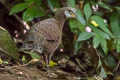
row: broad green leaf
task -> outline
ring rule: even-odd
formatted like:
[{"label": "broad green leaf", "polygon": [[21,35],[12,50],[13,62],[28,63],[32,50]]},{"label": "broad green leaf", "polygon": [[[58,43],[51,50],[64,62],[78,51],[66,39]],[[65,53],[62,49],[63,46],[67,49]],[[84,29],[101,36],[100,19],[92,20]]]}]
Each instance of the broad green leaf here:
[{"label": "broad green leaf", "polygon": [[112,38],[113,37],[112,33],[110,31],[104,22],[104,21],[101,17],[97,16],[92,16],[91,19],[95,21],[96,21],[96,22],[102,30],[109,34]]},{"label": "broad green leaf", "polygon": [[104,3],[100,1],[99,0],[98,4],[100,7],[110,10],[112,10],[109,6]]},{"label": "broad green leaf", "polygon": [[120,52],[120,39],[117,40],[116,48],[118,53]]},{"label": "broad green leaf", "polygon": [[75,46],[74,44],[75,52],[74,54],[76,55],[78,50],[81,48],[81,43],[77,41],[75,41]]},{"label": "broad green leaf", "polygon": [[48,5],[49,5],[52,11],[54,11],[55,8],[60,8],[61,6],[59,0],[46,0],[48,1]]},{"label": "broad green leaf", "polygon": [[106,39],[110,39],[110,36],[106,33],[98,28],[91,26],[91,27],[93,31],[94,32],[101,37],[102,37]]},{"label": "broad green leaf", "polygon": [[[115,38],[112,44],[114,46],[112,46],[117,52],[118,54],[120,51],[120,39],[119,38]],[[119,58],[120,60],[120,55]]]},{"label": "broad green leaf", "polygon": [[116,48],[117,40],[116,38],[115,38],[112,43],[112,47],[115,49]]},{"label": "broad green leaf", "polygon": [[42,0],[34,0],[34,3],[38,6],[40,6],[42,4]]},{"label": "broad green leaf", "polygon": [[36,6],[32,6],[32,7],[27,9],[23,14],[23,20],[28,21],[30,21],[37,17],[44,16],[44,12],[41,10],[40,9],[40,8]]},{"label": "broad green leaf", "polygon": [[85,3],[84,9],[84,13],[87,20],[88,21],[92,14],[92,11],[89,3],[87,3],[86,5]]},{"label": "broad green leaf", "polygon": [[86,22],[82,13],[79,8],[78,10],[77,8],[77,18],[80,23],[84,26],[85,26]]},{"label": "broad green leaf", "polygon": [[22,3],[15,5],[11,10],[9,14],[12,15],[12,14],[20,12],[24,10],[29,6],[28,3]]},{"label": "broad green leaf", "polygon": [[69,19],[69,23],[71,31],[75,33],[80,33],[81,30],[82,32],[85,31],[84,28],[84,26],[76,20],[74,19]]},{"label": "broad green leaf", "polygon": [[68,7],[69,6],[75,8],[75,0],[67,0]]},{"label": "broad green leaf", "polygon": [[120,7],[118,6],[116,7],[115,7],[118,12],[120,13]]},{"label": "broad green leaf", "polygon": [[94,11],[96,12],[93,12],[94,15],[103,16],[104,14],[105,13]]},{"label": "broad green leaf", "polygon": [[78,21],[79,30],[82,32],[86,31],[85,30],[84,25],[82,24]]},{"label": "broad green leaf", "polygon": [[103,38],[101,36],[100,44],[102,48],[105,53],[106,55],[108,51],[107,45],[107,41]]},{"label": "broad green leaf", "polygon": [[116,64],[116,62],[115,58],[111,55],[110,55],[106,57],[106,61],[107,61],[109,67],[111,68],[115,68]]},{"label": "broad green leaf", "polygon": [[111,27],[110,27],[113,33],[113,34],[116,38],[120,38],[120,14],[116,12],[114,12],[110,18],[110,23]]},{"label": "broad green leaf", "polygon": [[72,32],[77,33],[79,32],[79,28],[78,30],[79,26],[78,28],[78,22],[76,20],[72,19],[70,19],[69,22],[70,28]]},{"label": "broad green leaf", "polygon": [[31,3],[36,5],[39,6],[42,4],[42,0],[25,0],[27,3]]},{"label": "broad green leaf", "polygon": [[50,0],[47,0],[49,6],[52,11],[54,12],[54,7],[51,2]]},{"label": "broad green leaf", "polygon": [[23,1],[30,2],[34,2],[36,0],[25,0]]},{"label": "broad green leaf", "polygon": [[93,37],[93,47],[96,48],[99,46],[100,42],[100,39],[97,35]]},{"label": "broad green leaf", "polygon": [[84,33],[80,33],[77,41],[82,41],[90,39],[93,35],[93,33],[83,32]]}]

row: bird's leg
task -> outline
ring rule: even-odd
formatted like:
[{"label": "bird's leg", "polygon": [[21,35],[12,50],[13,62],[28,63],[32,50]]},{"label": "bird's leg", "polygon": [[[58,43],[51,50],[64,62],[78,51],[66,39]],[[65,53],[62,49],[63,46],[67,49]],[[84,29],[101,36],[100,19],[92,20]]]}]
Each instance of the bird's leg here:
[{"label": "bird's leg", "polygon": [[48,54],[44,54],[43,56],[45,63],[45,68],[44,66],[43,70],[47,71],[47,77],[50,77],[50,70],[49,59],[49,55]]},{"label": "bird's leg", "polygon": [[45,59],[46,67],[47,68],[51,67],[49,66],[48,55],[45,55]]},{"label": "bird's leg", "polygon": [[44,61],[45,63],[45,67],[47,71],[49,69],[49,65],[48,56],[47,54],[43,54]]},{"label": "bird's leg", "polygon": [[54,50],[53,50],[51,54],[49,54],[48,61],[49,64],[50,62],[50,61],[55,51],[59,45],[58,43],[56,47]]}]

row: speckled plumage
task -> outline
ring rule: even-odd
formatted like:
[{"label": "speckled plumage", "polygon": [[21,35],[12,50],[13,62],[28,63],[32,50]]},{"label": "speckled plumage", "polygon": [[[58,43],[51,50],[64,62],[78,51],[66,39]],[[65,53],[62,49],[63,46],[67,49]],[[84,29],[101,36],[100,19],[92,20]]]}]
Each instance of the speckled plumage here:
[{"label": "speckled plumage", "polygon": [[[23,44],[23,49],[27,48],[26,49],[27,51],[27,49],[30,50],[28,48],[30,48],[30,47],[25,47],[29,45],[28,44],[32,43],[31,46],[32,44],[31,49],[30,49],[31,51],[33,47],[34,48],[36,46],[38,45],[36,45],[34,46],[35,43],[39,43],[39,47],[43,48],[43,45],[45,49],[48,49],[46,50],[52,52],[53,48],[54,50],[55,48],[59,43],[58,43],[61,39],[61,35],[60,37],[61,33],[59,29],[59,26],[54,18],[49,18],[51,19],[47,19],[39,22],[34,25],[29,32]],[[37,50],[36,52],[38,52]]]},{"label": "speckled plumage", "polygon": [[61,42],[62,32],[63,25],[66,19],[64,12],[66,9],[67,8],[62,8],[60,12],[59,10],[59,13],[56,13],[55,18],[50,18],[39,22],[34,25],[33,26],[28,33],[25,39],[21,48],[21,50],[29,50],[33,51],[38,52],[38,53],[43,55],[45,60],[46,64],[49,65],[49,62],[53,54]]}]

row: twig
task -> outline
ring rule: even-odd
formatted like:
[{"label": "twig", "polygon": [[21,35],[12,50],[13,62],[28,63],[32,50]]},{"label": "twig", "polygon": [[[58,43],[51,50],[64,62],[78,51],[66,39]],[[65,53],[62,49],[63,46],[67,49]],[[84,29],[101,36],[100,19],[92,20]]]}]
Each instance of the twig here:
[{"label": "twig", "polygon": [[115,68],[114,72],[116,72],[119,68],[120,64],[120,60],[119,60]]}]

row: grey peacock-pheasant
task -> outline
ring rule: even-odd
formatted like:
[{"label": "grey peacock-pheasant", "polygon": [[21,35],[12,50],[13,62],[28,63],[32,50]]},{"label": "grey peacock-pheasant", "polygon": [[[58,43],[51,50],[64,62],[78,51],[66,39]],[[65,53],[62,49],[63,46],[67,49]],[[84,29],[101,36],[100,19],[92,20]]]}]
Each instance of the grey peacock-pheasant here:
[{"label": "grey peacock-pheasant", "polygon": [[39,22],[34,25],[33,26],[28,33],[25,39],[21,48],[21,51],[29,50],[35,52],[36,52],[43,55],[46,65],[46,67],[49,67],[49,62],[51,59],[51,58],[55,51],[58,47],[61,42],[62,34],[63,24],[64,26],[65,21],[69,18],[75,18],[76,16],[75,17],[76,11],[76,9],[69,7],[63,7],[56,11],[55,16],[54,18],[50,18]]}]

